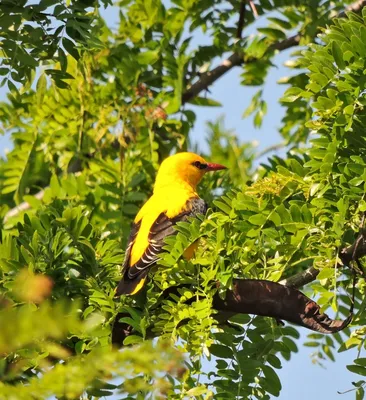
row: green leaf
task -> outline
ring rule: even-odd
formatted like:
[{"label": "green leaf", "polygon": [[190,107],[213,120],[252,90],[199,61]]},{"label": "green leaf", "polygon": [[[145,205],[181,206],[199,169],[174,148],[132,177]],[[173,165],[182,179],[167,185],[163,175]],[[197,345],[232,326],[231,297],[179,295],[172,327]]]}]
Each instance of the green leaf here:
[{"label": "green leaf", "polygon": [[140,53],[136,56],[136,59],[139,64],[146,65],[152,65],[156,62],[158,61],[160,52],[158,51],[160,50],[150,50],[152,51],[148,51]]},{"label": "green leaf", "polygon": [[362,376],[366,376],[366,367],[361,366],[357,365],[347,365],[346,368],[350,371],[357,374]]},{"label": "green leaf", "polygon": [[201,385],[187,391],[187,396],[191,397],[196,396],[200,396],[206,393],[207,393],[208,389],[203,385]]},{"label": "green leaf", "polygon": [[276,372],[271,367],[267,366],[263,366],[262,369],[264,375],[265,381],[266,382],[263,382],[265,389],[271,394],[275,396],[278,396],[282,388],[281,382]]},{"label": "green leaf", "polygon": [[332,41],[332,53],[335,61],[337,65],[340,70],[343,70],[346,66],[343,59],[343,53],[340,47],[336,41]]},{"label": "green leaf", "polygon": [[80,56],[75,43],[69,39],[65,37],[62,40],[62,44],[65,49],[75,60],[79,60]]},{"label": "green leaf", "polygon": [[61,1],[59,0],[41,0],[39,3],[40,6],[43,7],[49,7],[59,3]]},{"label": "green leaf", "polygon": [[66,72],[67,68],[67,58],[62,48],[59,48],[58,51],[59,60],[61,69],[62,72]]},{"label": "green leaf", "polygon": [[286,39],[286,35],[283,31],[278,29],[272,28],[266,27],[268,28],[258,28],[257,30],[262,33],[266,35],[270,38],[274,40],[281,40]]},{"label": "green leaf", "polygon": [[7,82],[9,90],[15,95],[18,96],[20,95],[18,89],[15,85],[11,80],[8,80]]},{"label": "green leaf", "polygon": [[363,387],[361,387],[357,389],[356,394],[356,400],[363,400],[365,395],[365,391]]},{"label": "green leaf", "polygon": [[10,70],[8,68],[0,67],[0,76],[4,76],[8,74]]},{"label": "green leaf", "polygon": [[19,47],[19,50],[17,54],[17,58],[23,63],[26,65],[33,67],[37,67],[38,66],[38,62],[29,54],[28,55],[27,51]]},{"label": "green leaf", "polygon": [[219,107],[223,106],[222,105],[220,102],[204,97],[196,97],[188,102],[191,104],[192,104],[200,106]]},{"label": "green leaf", "polygon": [[223,211],[227,214],[230,214],[231,212],[231,208],[225,203],[221,201],[215,200],[213,203],[216,207]]},{"label": "green leaf", "polygon": [[91,389],[87,390],[88,395],[98,397],[98,398],[106,396],[110,396],[114,394],[112,391],[110,391],[99,389],[93,388],[95,389]]},{"label": "green leaf", "polygon": [[227,359],[232,359],[233,357],[233,352],[231,348],[230,347],[219,344],[212,344],[209,349],[210,353],[216,357]]},{"label": "green leaf", "polygon": [[262,94],[262,90],[259,90],[252,98],[251,102],[247,108],[244,112],[242,116],[245,118],[249,116],[258,108]]},{"label": "green leaf", "polygon": [[276,24],[282,28],[288,30],[286,29],[291,29],[292,27],[291,23],[290,23],[287,21],[279,18],[273,17],[269,17],[268,20]]},{"label": "green leaf", "polygon": [[136,205],[132,204],[124,204],[123,208],[123,212],[128,215],[136,215],[138,213],[139,209]]},{"label": "green leaf", "polygon": [[126,346],[134,344],[138,344],[143,342],[143,338],[140,336],[134,335],[130,335],[126,337],[123,342],[123,345]]},{"label": "green leaf", "polygon": [[302,222],[302,216],[300,208],[295,204],[292,204],[290,207],[290,213],[293,221],[296,222]]},{"label": "green leaf", "polygon": [[44,73],[41,73],[41,74],[37,82],[36,88],[37,98],[37,105],[40,106],[43,102],[43,101],[47,86],[47,81],[46,77]]},{"label": "green leaf", "polygon": [[251,224],[260,226],[264,224],[266,222],[267,218],[265,215],[261,214],[257,214],[248,218],[248,220]]},{"label": "green leaf", "polygon": [[322,87],[326,86],[328,84],[329,80],[324,74],[320,73],[312,73],[310,76],[311,80],[315,81],[317,83]]},{"label": "green leaf", "polygon": [[297,87],[292,87],[288,89],[287,89],[282,98],[281,97],[281,102],[287,103],[288,102],[292,103],[300,97],[303,90]]}]

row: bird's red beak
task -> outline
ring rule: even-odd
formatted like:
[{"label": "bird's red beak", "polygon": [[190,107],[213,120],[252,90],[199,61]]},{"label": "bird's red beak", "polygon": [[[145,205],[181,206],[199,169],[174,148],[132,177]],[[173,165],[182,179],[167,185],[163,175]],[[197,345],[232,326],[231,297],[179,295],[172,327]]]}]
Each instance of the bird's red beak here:
[{"label": "bird's red beak", "polygon": [[207,163],[206,173],[207,172],[212,171],[223,170],[228,168],[220,164],[212,163]]}]

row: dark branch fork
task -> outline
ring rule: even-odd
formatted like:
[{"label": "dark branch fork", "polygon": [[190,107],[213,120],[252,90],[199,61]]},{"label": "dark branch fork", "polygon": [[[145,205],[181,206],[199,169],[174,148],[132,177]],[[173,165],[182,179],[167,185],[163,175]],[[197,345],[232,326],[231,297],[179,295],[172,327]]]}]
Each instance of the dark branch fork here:
[{"label": "dark branch fork", "polygon": [[[202,91],[205,90],[218,79],[234,67],[242,65],[244,62],[244,58],[245,54],[243,53],[234,52],[229,58],[223,61],[220,65],[205,73],[200,75],[200,77],[196,82],[186,89],[182,96],[182,102],[183,104],[191,100]],[[299,45],[301,37],[300,33],[297,34],[283,40],[274,43],[268,48],[268,52],[278,51],[282,51]],[[358,0],[334,17],[342,18],[346,17],[346,12],[352,12],[359,13],[366,4],[366,0]],[[245,1],[242,0],[238,25],[237,32],[237,37],[241,38],[244,20]],[[247,64],[258,60],[254,58],[245,61]]]}]

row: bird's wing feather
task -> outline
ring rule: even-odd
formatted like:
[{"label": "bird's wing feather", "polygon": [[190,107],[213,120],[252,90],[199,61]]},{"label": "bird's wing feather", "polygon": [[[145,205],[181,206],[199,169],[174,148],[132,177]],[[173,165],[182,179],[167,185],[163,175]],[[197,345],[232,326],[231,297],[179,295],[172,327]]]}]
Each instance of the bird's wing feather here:
[{"label": "bird's wing feather", "polygon": [[127,246],[125,252],[125,256],[122,269],[123,274],[128,267],[131,254],[132,247],[135,242],[136,237],[139,231],[141,225],[141,221],[137,222],[139,223],[133,223],[129,237],[127,242]]},{"label": "bird's wing feather", "polygon": [[207,209],[206,203],[201,198],[193,198],[187,204],[187,208],[179,214],[173,218],[168,218],[164,211],[160,214],[153,224],[150,229],[148,240],[149,243],[140,259],[133,265],[129,267],[130,256],[131,250],[139,228],[136,224],[134,224],[127,247],[124,268],[129,279],[135,279],[141,276],[141,275],[146,276],[147,270],[150,267],[159,259],[159,256],[165,243],[164,241],[165,237],[176,234],[174,226],[178,221],[185,221],[188,217],[193,216],[199,213],[205,213]]},{"label": "bird's wing feather", "polygon": [[148,240],[148,245],[140,259],[133,265],[128,268],[128,276],[131,280],[135,278],[148,268],[158,261],[162,249],[165,244],[164,240],[166,236],[174,235],[176,232],[174,226],[178,221],[184,221],[190,213],[190,211],[185,211],[173,218],[167,217],[165,213],[161,213],[153,224],[150,229]]}]

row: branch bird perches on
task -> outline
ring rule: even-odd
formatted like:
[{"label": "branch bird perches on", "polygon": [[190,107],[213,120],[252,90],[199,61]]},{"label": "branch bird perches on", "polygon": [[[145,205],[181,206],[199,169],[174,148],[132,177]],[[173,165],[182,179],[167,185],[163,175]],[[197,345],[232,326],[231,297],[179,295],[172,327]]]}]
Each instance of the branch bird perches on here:
[{"label": "branch bird perches on", "polygon": [[[244,279],[235,279],[233,283],[233,288],[227,291],[225,299],[221,299],[217,293],[213,301],[213,309],[219,312],[214,316],[221,324],[225,323],[230,317],[236,314],[250,314],[275,318],[278,321],[287,321],[317,332],[328,334],[333,334],[342,330],[348,326],[352,319],[352,309],[349,315],[345,320],[334,320],[328,317],[328,315],[320,312],[320,306],[297,289],[274,282],[264,280]],[[124,322],[119,322],[119,319],[130,316],[127,314],[119,314],[116,318],[112,332],[112,343],[118,346],[122,345],[125,338],[133,333],[133,327]],[[154,337],[152,331],[147,337]]]},{"label": "branch bird perches on", "polygon": [[[236,314],[251,314],[275,318],[278,322],[284,320],[323,334],[333,334],[346,328],[352,322],[355,292],[356,273],[365,275],[359,260],[366,255],[366,230],[364,229],[365,213],[362,220],[359,232],[353,244],[340,250],[338,255],[344,266],[350,267],[353,274],[353,283],[351,304],[348,317],[344,320],[335,320],[320,311],[320,306],[297,289],[302,286],[315,280],[319,272],[316,268],[312,267],[278,283],[264,280],[246,279],[234,279],[232,289],[227,290],[225,300],[216,294],[213,301],[213,307],[218,313],[215,317],[220,323],[224,323],[232,316]],[[112,332],[112,342],[116,345],[122,345],[125,338],[133,333],[133,327],[123,322],[119,322],[119,319],[128,315],[120,314],[115,321]],[[177,288],[171,288],[168,295]],[[357,264],[357,268],[351,264]]]}]

